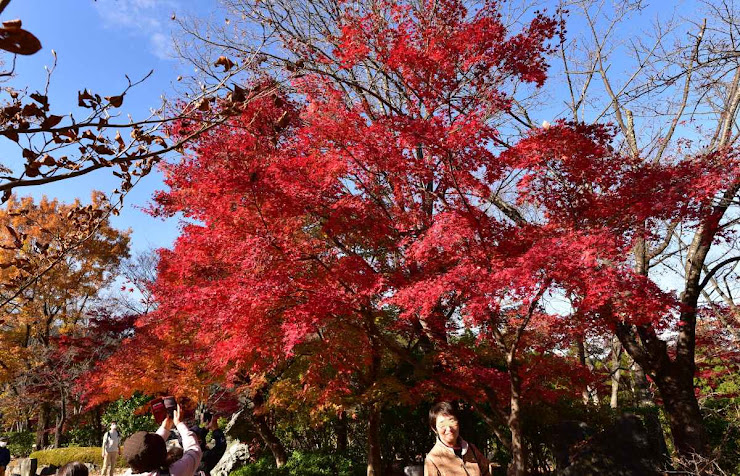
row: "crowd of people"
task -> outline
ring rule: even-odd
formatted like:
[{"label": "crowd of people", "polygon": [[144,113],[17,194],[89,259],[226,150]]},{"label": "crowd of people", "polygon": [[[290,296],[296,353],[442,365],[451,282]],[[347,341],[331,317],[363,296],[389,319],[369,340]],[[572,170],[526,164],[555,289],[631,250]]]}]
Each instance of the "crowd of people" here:
[{"label": "crowd of people", "polygon": [[[201,422],[205,427],[198,426],[188,427],[182,416],[182,410],[178,404],[172,415],[165,418],[155,433],[140,431],[133,434],[123,444],[122,455],[128,466],[125,476],[155,476],[168,474],[174,476],[210,476],[210,473],[222,457],[226,449],[226,440],[223,432],[218,426],[217,418],[208,412],[204,414]],[[103,451],[113,465],[118,454],[116,444],[120,445],[120,438],[115,431],[115,421],[103,441]],[[112,476],[112,470],[104,464],[102,476]],[[209,433],[214,442],[213,447],[208,447],[206,443]],[[177,432],[178,438],[169,438],[173,429]],[[115,444],[106,446],[110,441]]]},{"label": "crowd of people", "polygon": [[[124,476],[209,476],[225,452],[227,444],[223,431],[219,428],[216,416],[205,411],[200,424],[189,428],[183,417],[182,409],[179,404],[162,422],[158,430],[154,433],[139,431],[128,437],[122,445],[122,437],[114,420],[103,438],[101,450],[103,461],[101,476],[112,476],[120,451],[128,467]],[[456,407],[448,402],[439,402],[429,410],[429,426],[436,436],[436,442],[424,459],[423,476],[490,476],[489,462],[480,450],[460,436],[460,419]],[[56,476],[88,476],[88,466],[79,462],[71,462],[59,469]],[[0,439],[0,476],[4,476],[10,457],[6,441]],[[214,443],[210,448],[206,443],[209,434]],[[171,437],[173,428],[177,433],[177,437]]]}]

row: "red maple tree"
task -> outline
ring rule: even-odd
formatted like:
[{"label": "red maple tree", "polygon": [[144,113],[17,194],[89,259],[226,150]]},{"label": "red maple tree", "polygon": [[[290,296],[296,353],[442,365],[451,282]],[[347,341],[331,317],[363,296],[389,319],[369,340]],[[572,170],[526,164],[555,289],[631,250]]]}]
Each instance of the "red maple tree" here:
[{"label": "red maple tree", "polygon": [[[154,292],[160,308],[146,321],[150,332],[160,336],[181,333],[204,350],[208,371],[237,386],[247,377],[273,375],[299,355],[307,367],[302,377],[306,391],[320,389],[325,401],[342,402],[352,396],[369,409],[369,470],[379,472],[378,413],[392,394],[394,365],[412,364],[421,378],[409,392],[432,391],[460,396],[472,403],[485,403],[495,410],[482,415],[512,454],[511,474],[528,474],[521,413],[527,404],[562,392],[578,395],[588,373],[566,351],[583,332],[612,333],[617,326],[649,325],[658,330],[669,328],[679,307],[676,298],[633,270],[628,259],[636,241],[648,238],[653,221],[705,213],[727,167],[734,166],[731,154],[715,154],[671,164],[648,164],[616,152],[610,145],[614,135],[609,127],[562,123],[534,131],[512,146],[503,141],[494,123],[511,106],[507,88],[514,81],[544,84],[549,40],[557,34],[558,23],[539,13],[523,31],[513,35],[504,27],[493,2],[469,13],[459,0],[426,2],[418,9],[394,2],[378,2],[368,11],[344,5],[334,49],[297,48],[304,59],[290,65],[290,88],[260,77],[251,90],[274,89],[274,94],[245,104],[240,116],[202,136],[183,159],[166,167],[170,190],[157,196],[159,214],[183,213],[189,221],[172,251],[163,251]],[[395,93],[382,96],[360,85],[337,81],[319,65],[329,63],[346,72],[370,64],[376,81],[385,81]],[[516,196],[499,195],[503,182],[518,180]],[[187,136],[192,125],[182,123],[171,132]],[[466,329],[475,339],[460,338]]]}]

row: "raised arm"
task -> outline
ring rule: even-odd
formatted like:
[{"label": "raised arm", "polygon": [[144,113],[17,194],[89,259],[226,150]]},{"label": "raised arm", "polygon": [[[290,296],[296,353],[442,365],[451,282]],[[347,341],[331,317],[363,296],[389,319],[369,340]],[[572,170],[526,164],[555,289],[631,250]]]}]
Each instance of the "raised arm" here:
[{"label": "raised arm", "polygon": [[181,411],[179,405],[174,413],[174,423],[182,439],[183,451],[183,457],[171,465],[170,464],[169,471],[172,476],[192,476],[199,466],[202,456],[202,452],[195,435],[181,419]]}]

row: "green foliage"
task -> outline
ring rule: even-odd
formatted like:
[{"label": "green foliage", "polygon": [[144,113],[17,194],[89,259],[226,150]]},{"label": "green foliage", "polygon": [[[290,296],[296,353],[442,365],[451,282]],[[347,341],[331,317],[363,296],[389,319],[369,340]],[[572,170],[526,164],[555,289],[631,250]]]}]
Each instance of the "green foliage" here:
[{"label": "green foliage", "polygon": [[306,453],[297,451],[292,453],[284,468],[288,476],[350,476],[362,474],[366,467],[358,467],[345,457],[336,454]]},{"label": "green foliage", "polygon": [[232,472],[229,476],[358,476],[363,475],[366,470],[364,466],[356,464],[347,458],[334,454],[311,452],[294,451],[285,466],[279,469],[275,465],[274,458],[270,455],[265,455],[254,463],[247,465]]},{"label": "green foliage", "polygon": [[92,447],[100,444],[97,430],[93,424],[88,424],[84,425],[80,425],[69,429],[64,436],[64,442],[66,446]]},{"label": "green foliage", "polygon": [[7,446],[12,456],[17,457],[26,457],[31,453],[33,444],[35,443],[35,433],[31,431],[26,431],[22,432],[12,432],[5,434],[8,438],[8,444]]},{"label": "green foliage", "polygon": [[[116,421],[123,439],[138,431],[145,431],[154,432],[158,427],[152,415],[148,412],[141,414],[137,414],[140,409],[147,406],[152,397],[138,393],[127,399],[120,399],[110,404],[101,418],[106,432],[112,421]],[[98,445],[103,442],[97,442]]]},{"label": "green foliage", "polygon": [[264,455],[255,462],[241,467],[230,473],[230,476],[260,476],[277,475],[275,476],[285,475],[282,467],[279,471],[276,467],[274,458],[270,455]]},{"label": "green foliage", "polygon": [[707,431],[710,439],[710,445],[714,450],[718,464],[729,474],[740,474],[740,416],[740,396],[731,398],[719,398],[707,400],[704,404],[703,409]]},{"label": "green foliage", "polygon": [[[37,451],[30,454],[29,457],[38,459],[38,465],[54,465],[60,467],[67,463],[77,461],[85,463],[91,463],[101,467],[103,460],[100,447],[67,447],[55,449]],[[125,462],[119,453],[117,464],[118,467],[126,467]]]},{"label": "green foliage", "polygon": [[[428,410],[432,403],[418,405],[417,407],[401,406],[389,407],[383,411],[381,425],[381,450],[383,461],[388,462],[399,460],[405,465],[421,463],[425,454],[431,449],[435,442],[434,436],[428,425]],[[478,445],[480,432],[476,431],[476,427],[474,423],[474,417],[466,412],[461,417],[462,433],[465,439]],[[364,460],[365,456],[363,451],[360,460]]]}]

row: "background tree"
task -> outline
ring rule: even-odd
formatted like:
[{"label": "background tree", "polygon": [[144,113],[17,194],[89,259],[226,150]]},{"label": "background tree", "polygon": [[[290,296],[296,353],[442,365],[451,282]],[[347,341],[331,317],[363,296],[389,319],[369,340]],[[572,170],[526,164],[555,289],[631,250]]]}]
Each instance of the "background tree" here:
[{"label": "background tree", "polygon": [[[734,48],[737,13],[735,6],[721,2],[701,2],[699,10],[690,16],[666,12],[645,35],[622,34],[633,28],[632,20],[644,15],[644,4],[631,2],[578,1],[563,3],[573,20],[582,21],[586,27],[577,34],[572,34],[562,45],[557,73],[567,97],[559,113],[583,121],[612,121],[617,127],[620,151],[647,163],[671,164],[713,155],[720,157],[732,156],[737,138],[737,57],[729,52]],[[727,173],[718,186],[712,188],[714,201],[698,215],[684,215],[667,220],[636,223],[633,233],[643,236],[631,250],[634,272],[650,277],[665,288],[677,288],[682,307],[676,334],[664,334],[653,325],[632,326],[624,324],[615,328],[616,336],[634,363],[635,379],[646,389],[645,372],[650,377],[668,415],[673,439],[679,451],[686,455],[697,453],[707,455],[707,436],[695,394],[698,312],[703,303],[734,307],[737,254],[737,244],[732,237],[736,225],[738,181],[737,170],[728,165]],[[525,127],[535,126],[529,118],[539,106],[536,101],[523,102],[517,113]],[[705,185],[697,175],[693,186],[698,191]],[[737,329],[737,322],[727,320],[727,330]],[[610,65],[620,64],[618,74]]]},{"label": "background tree", "polygon": [[[0,214],[0,219],[7,234],[0,251],[4,267],[1,272],[5,288],[16,289],[14,283],[55,265],[2,307],[3,317],[1,339],[4,352],[1,364],[5,394],[11,398],[5,404],[32,410],[39,420],[38,446],[46,446],[45,431],[53,414],[57,415],[57,436],[63,427],[77,365],[72,355],[64,355],[59,346],[59,337],[75,335],[85,328],[89,320],[87,312],[97,301],[100,290],[111,282],[122,259],[128,255],[128,235],[115,229],[99,217],[106,213],[107,203],[100,193],[94,193],[91,204],[83,208],[78,202],[68,205],[44,198],[37,204],[30,198],[10,199]],[[96,223],[86,236],[78,236],[85,227],[85,221]],[[82,222],[80,227],[68,227],[69,220]]]},{"label": "background tree", "polygon": [[[461,200],[508,224],[520,227],[520,238],[533,246],[526,258],[539,258],[534,252],[544,245],[549,252],[554,242],[536,242],[532,228],[547,224],[542,230],[561,233],[562,239],[583,252],[595,256],[595,261],[570,268],[571,277],[603,266],[603,262],[615,264],[599,281],[611,290],[613,303],[597,299],[582,308],[585,296],[596,291],[574,286],[562,277],[531,282],[548,285],[531,287],[520,302],[507,302],[505,306],[517,305],[524,312],[504,314],[496,317],[497,326],[508,321],[524,335],[529,324],[537,326],[535,314],[545,320],[546,301],[565,292],[571,300],[573,317],[598,316],[605,325],[591,331],[609,338],[613,330],[643,329],[644,333],[634,343],[659,342],[658,333],[674,319],[670,296],[651,286],[643,297],[643,307],[632,311],[620,307],[621,316],[607,308],[594,305],[619,304],[625,292],[632,293],[644,275],[637,266],[635,276],[629,265],[634,249],[646,249],[643,241],[653,247],[651,251],[677,257],[681,254],[665,245],[665,221],[683,223],[681,229],[690,233],[709,216],[716,216],[717,209],[707,205],[707,198],[723,189],[718,172],[724,167],[735,177],[734,157],[723,148],[705,150],[664,160],[641,161],[642,156],[627,148],[614,155],[608,146],[611,134],[597,128],[591,130],[581,129],[571,139],[586,146],[585,150],[573,152],[561,140],[570,133],[560,128],[541,134],[504,156],[512,159],[483,193],[477,190]],[[451,99],[450,121],[474,111],[482,94],[474,78],[466,78],[457,89],[443,82],[444,72],[435,74],[416,64],[416,77],[398,70],[383,61],[395,50],[372,37],[376,32],[391,29],[395,18],[377,20],[379,6],[371,2],[351,8],[343,8],[332,2],[321,2],[305,7],[284,2],[240,2],[224,3],[235,15],[227,25],[206,30],[192,24],[182,23],[200,48],[189,49],[183,44],[183,55],[192,61],[204,64],[210,55],[225,54],[238,58],[258,52],[259,67],[271,71],[276,78],[288,81],[303,75],[322,77],[309,93],[317,97],[321,88],[334,88],[339,100],[356,104],[358,111],[372,122],[384,117],[434,117],[435,106]],[[693,393],[693,366],[682,363],[672,368],[678,373],[666,370],[667,354],[659,352],[660,343],[650,355],[666,366],[660,376],[652,374],[662,392],[672,423],[677,449],[686,454],[705,451],[701,417]],[[532,110],[522,109],[523,95],[531,92],[520,82],[493,81],[490,86],[517,93],[498,109],[492,106],[476,117],[501,127],[486,138],[492,144],[507,148],[534,127]],[[427,180],[420,179],[416,189],[428,188],[428,195],[415,198],[437,213],[435,199],[444,202],[446,184],[434,167],[429,167]],[[356,153],[357,144],[366,144],[368,140],[338,138],[324,132],[324,139],[304,142],[319,150],[340,150],[335,154]],[[683,296],[684,315],[674,322],[682,323],[678,332],[684,356],[692,356],[692,303]],[[378,184],[388,177],[368,166],[357,189],[370,192],[378,204],[387,196]],[[633,215],[621,221],[590,213],[599,207],[614,202],[625,203]],[[261,26],[259,42],[233,41],[232,29],[240,29],[240,21]],[[588,93],[591,79],[606,71],[603,55],[597,52],[579,85]],[[491,344],[507,353],[520,347],[518,338],[499,338],[494,335]],[[663,209],[655,202],[635,193],[644,190],[661,190],[668,207]],[[322,123],[324,130],[362,129],[365,125],[360,118],[349,126],[330,121]],[[432,341],[443,342],[448,338],[424,328],[426,319],[419,319],[419,326]],[[420,289],[406,302],[419,302],[431,283],[421,278]],[[581,108],[592,105],[574,94],[575,119],[582,119]],[[624,126],[630,121],[616,117],[619,135],[629,144],[631,139]],[[424,51],[438,69],[445,67],[444,56]],[[613,365],[613,387],[618,390],[619,361],[615,357]],[[605,84],[606,109],[618,103],[609,93],[608,80]],[[433,95],[448,86],[453,92],[443,100]],[[424,5],[412,5],[410,9],[423,18]],[[595,248],[588,242],[598,236],[605,241]],[[333,98],[318,101],[325,108],[334,106]],[[552,265],[539,259],[533,262],[549,271]],[[499,284],[502,289],[516,288],[517,281]],[[424,143],[425,137],[413,136],[407,143]],[[582,227],[587,227],[586,236],[572,235]],[[447,305],[451,317],[456,317],[455,305]],[[665,61],[676,61],[679,56],[665,54]],[[605,51],[597,32],[599,47],[590,51]],[[554,193],[544,185],[560,184]],[[606,156],[620,165],[608,166]],[[423,145],[417,151],[423,160],[425,152]],[[505,255],[515,258],[517,252],[508,250]],[[594,162],[591,169],[579,160]],[[613,355],[619,356],[620,348],[615,345]],[[417,239],[424,233],[424,227],[413,237]],[[372,214],[373,224],[383,223]],[[413,160],[414,156],[404,155],[403,161]],[[333,215],[326,213],[323,218],[329,222]],[[450,303],[452,299],[444,294],[443,302]],[[658,146],[656,150],[664,155],[666,149]],[[575,334],[589,335],[580,328]],[[695,178],[692,191],[688,179]],[[443,232],[449,237],[452,225]],[[565,211],[553,210],[553,203]],[[415,246],[426,246],[422,239]],[[544,150],[538,157],[537,146]],[[553,151],[566,154],[559,158]],[[724,190],[733,195],[731,186]],[[580,90],[571,83],[572,91]]]}]

